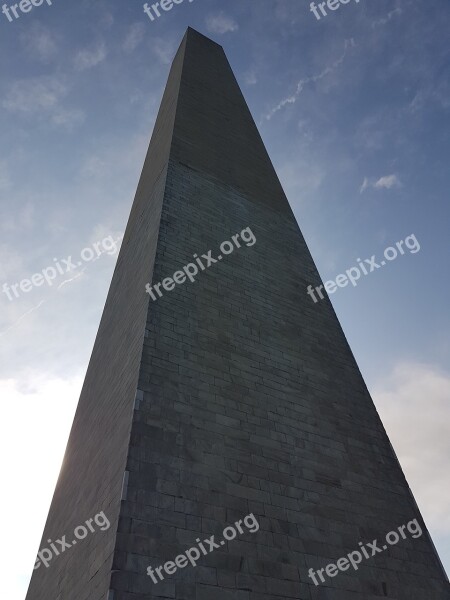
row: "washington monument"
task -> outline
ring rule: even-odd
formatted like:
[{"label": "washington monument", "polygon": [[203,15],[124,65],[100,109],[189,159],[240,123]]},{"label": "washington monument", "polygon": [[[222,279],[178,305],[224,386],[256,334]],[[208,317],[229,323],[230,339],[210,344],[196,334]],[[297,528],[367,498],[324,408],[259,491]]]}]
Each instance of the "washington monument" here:
[{"label": "washington monument", "polygon": [[[35,570],[26,600],[142,600],[155,597],[182,600],[449,600],[449,582],[328,297],[315,305],[305,291],[323,284],[222,47],[189,28],[173,61],[106,302],[40,548],[64,536],[72,546]],[[174,560],[202,543],[206,551],[191,565]],[[174,275],[189,264],[197,264],[199,272],[193,281]],[[234,244],[236,234],[240,246],[219,260],[224,240]],[[197,260],[210,251],[217,262],[202,270]],[[111,527],[95,527],[94,515],[106,516]],[[145,287],[166,291],[154,301]],[[88,531],[82,540],[73,535],[81,525]],[[232,525],[236,534],[232,540],[224,531]]]}]

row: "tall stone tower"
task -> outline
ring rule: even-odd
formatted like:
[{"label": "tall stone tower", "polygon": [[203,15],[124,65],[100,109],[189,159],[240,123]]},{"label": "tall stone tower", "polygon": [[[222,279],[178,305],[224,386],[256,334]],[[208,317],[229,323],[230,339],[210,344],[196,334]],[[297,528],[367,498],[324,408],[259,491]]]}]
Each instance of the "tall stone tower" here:
[{"label": "tall stone tower", "polygon": [[[189,28],[174,59],[103,314],[40,548],[65,536],[71,546],[53,557],[48,567],[37,563],[26,600],[146,600],[153,597],[181,600],[374,600],[378,599],[441,600],[450,598],[448,581],[328,298],[315,305],[305,292],[308,285],[321,285],[318,273],[221,46]],[[147,572],[165,564],[214,535],[218,546],[198,558],[198,564]],[[363,557],[361,543],[370,544],[416,519],[423,533],[419,536],[406,529],[397,542]],[[102,511],[111,527],[91,530],[78,542],[73,532]],[[360,549],[361,560],[336,573],[326,566]],[[241,522],[234,540],[225,542],[223,528]],[[250,514],[260,528],[243,526]]]}]

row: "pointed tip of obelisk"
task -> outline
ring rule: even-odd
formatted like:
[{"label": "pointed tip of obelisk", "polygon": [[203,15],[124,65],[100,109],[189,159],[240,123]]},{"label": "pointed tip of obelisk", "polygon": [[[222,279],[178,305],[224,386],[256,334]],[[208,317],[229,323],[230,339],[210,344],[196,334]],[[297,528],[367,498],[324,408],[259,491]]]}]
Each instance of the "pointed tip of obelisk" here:
[{"label": "pointed tip of obelisk", "polygon": [[185,33],[184,38],[189,39],[196,39],[206,41],[217,46],[222,47],[222,46],[212,39],[190,26],[188,26]]}]

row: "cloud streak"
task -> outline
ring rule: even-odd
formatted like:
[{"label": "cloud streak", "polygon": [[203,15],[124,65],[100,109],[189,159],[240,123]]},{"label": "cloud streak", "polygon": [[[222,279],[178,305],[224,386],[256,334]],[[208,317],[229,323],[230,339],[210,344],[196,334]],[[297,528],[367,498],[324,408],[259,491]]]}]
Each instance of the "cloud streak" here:
[{"label": "cloud streak", "polygon": [[365,177],[360,189],[361,194],[365,191],[370,188],[377,189],[375,190],[385,189],[389,190],[395,188],[399,188],[403,186],[399,178],[394,174],[383,176],[378,179],[379,180],[371,181],[369,178]]},{"label": "cloud streak", "polygon": [[306,85],[320,81],[337,69],[344,61],[348,51],[348,48],[352,48],[356,46],[353,38],[345,40],[344,50],[342,54],[335,62],[323,69],[320,73],[300,80],[297,84],[295,92],[281,101],[265,115],[265,119],[269,120],[279,111],[283,109],[286,105],[295,103],[300,95],[303,91]]},{"label": "cloud streak", "polygon": [[45,302],[45,300],[41,300],[38,304],[27,311],[13,323],[5,330],[2,332],[0,332],[0,337],[2,337],[11,330],[15,328],[20,322],[30,314],[39,309]]},{"label": "cloud streak", "polygon": [[209,15],[206,19],[206,27],[208,31],[213,34],[223,35],[227,33],[233,32],[238,30],[238,25],[234,19],[226,15],[222,11],[214,15]]}]

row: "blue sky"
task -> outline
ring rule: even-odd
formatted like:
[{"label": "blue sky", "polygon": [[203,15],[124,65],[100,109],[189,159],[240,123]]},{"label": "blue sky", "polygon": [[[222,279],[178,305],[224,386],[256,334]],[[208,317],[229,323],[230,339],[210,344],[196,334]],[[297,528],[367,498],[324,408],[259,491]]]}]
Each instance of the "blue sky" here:
[{"label": "blue sky", "polygon": [[355,260],[382,256],[384,249],[413,234],[421,245],[418,253],[407,252],[361,279],[357,285],[339,289],[330,297],[448,572],[450,568],[449,466],[450,444],[447,428],[450,417],[448,230],[450,67],[448,0],[386,0],[351,2],[317,21],[304,0],[187,0],[152,22],[144,13],[142,0],[81,0],[75,3],[53,0],[10,22],[0,13],[0,287],[17,283],[71,256],[81,263],[77,269],[9,300],[5,292],[0,293],[0,431],[3,480],[9,490],[2,500],[8,519],[0,557],[9,574],[8,599],[24,599],[76,404],[104,304],[117,253],[106,249],[92,260],[79,260],[82,251],[107,238],[121,240],[172,58],[188,24],[219,42],[225,49],[323,279],[329,281],[357,264]]}]

